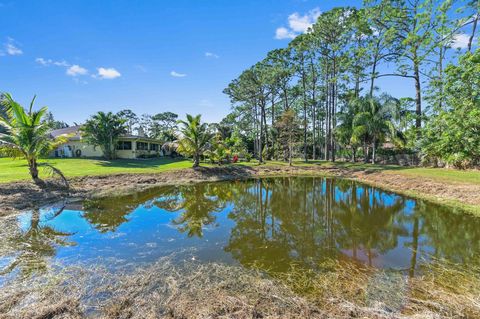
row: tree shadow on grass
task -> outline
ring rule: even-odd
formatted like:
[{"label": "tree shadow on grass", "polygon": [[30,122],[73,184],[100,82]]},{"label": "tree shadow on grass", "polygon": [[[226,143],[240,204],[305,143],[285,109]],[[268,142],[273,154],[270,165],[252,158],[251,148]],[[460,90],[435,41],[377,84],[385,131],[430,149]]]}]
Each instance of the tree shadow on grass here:
[{"label": "tree shadow on grass", "polygon": [[246,178],[255,176],[255,170],[251,167],[242,165],[228,164],[227,165],[217,166],[212,166],[208,167],[202,166],[195,168],[194,169],[195,172],[203,177],[218,177],[226,180],[238,178]]},{"label": "tree shadow on grass", "polygon": [[161,159],[120,159],[108,161],[104,160],[98,163],[98,165],[104,167],[127,168],[154,168],[169,164],[180,163],[186,161],[185,159],[159,158]]}]

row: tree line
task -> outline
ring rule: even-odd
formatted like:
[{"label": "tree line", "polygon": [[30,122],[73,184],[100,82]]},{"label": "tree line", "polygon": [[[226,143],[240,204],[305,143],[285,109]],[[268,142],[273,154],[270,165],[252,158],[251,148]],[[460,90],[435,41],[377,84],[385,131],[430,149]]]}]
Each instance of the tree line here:
[{"label": "tree line", "polygon": [[[270,51],[265,58],[244,71],[223,90],[231,100],[233,110],[221,123],[236,127],[258,160],[288,158],[298,154],[305,159],[321,159],[335,161],[338,157],[356,159],[360,155],[365,160],[375,163],[377,150],[386,142],[401,152],[416,152],[425,163],[446,164],[462,167],[472,166],[480,164],[478,124],[480,103],[478,98],[479,52],[474,50],[480,9],[480,1],[430,0],[365,0],[361,8],[339,7],[323,13],[307,32],[294,38],[287,47]],[[415,93],[413,98],[394,98],[387,93],[379,94],[378,80],[386,77],[394,77],[403,85],[410,85]],[[463,42],[464,49],[455,49],[460,38]],[[464,140],[460,133],[465,131],[469,138]]]},{"label": "tree line", "polygon": [[[249,160],[253,155],[260,163],[273,159],[283,159],[291,164],[293,156],[301,156],[305,161],[321,159],[333,161],[339,158],[356,161],[360,158],[375,163],[379,151],[385,152],[386,145],[393,152],[417,154],[423,163],[431,165],[449,165],[461,168],[480,166],[480,51],[476,34],[480,11],[480,0],[365,0],[362,8],[340,7],[322,13],[307,32],[294,38],[287,47],[270,51],[265,58],[244,71],[223,90],[231,100],[233,110],[219,124],[201,124],[201,117],[187,115],[187,121],[178,121],[178,115],[171,112],[138,116],[128,108],[117,113],[99,112],[88,119],[82,129],[87,142],[101,147],[107,160],[115,158],[115,142],[121,134],[136,134],[170,143],[171,148],[193,159],[196,167],[204,157],[215,163],[234,162],[240,157]],[[37,160],[65,142],[64,137],[53,139],[49,132],[53,129],[67,127],[66,123],[54,119],[47,109],[33,110],[34,97],[28,109],[24,108],[7,93],[0,95],[0,154],[27,159],[33,180],[39,181]],[[415,93],[414,98],[395,98],[386,92],[379,95],[378,80],[386,77],[394,77],[404,85],[411,85]],[[461,39],[464,49],[455,49]]]}]

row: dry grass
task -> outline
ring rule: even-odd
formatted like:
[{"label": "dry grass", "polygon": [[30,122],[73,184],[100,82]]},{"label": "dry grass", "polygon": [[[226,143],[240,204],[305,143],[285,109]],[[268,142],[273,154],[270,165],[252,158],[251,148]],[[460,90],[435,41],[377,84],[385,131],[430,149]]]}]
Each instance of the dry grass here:
[{"label": "dry grass", "polygon": [[419,311],[428,312],[432,314],[439,315],[443,318],[480,318],[480,267],[473,267],[467,270],[463,266],[443,261],[437,261],[424,267],[423,271],[424,275],[411,280],[411,295],[408,303],[405,308],[405,313],[412,314],[418,313]]},{"label": "dry grass", "polygon": [[184,262],[179,264],[168,257],[160,260],[155,264],[126,271],[113,273],[104,268],[68,267],[56,272],[52,271],[42,277],[10,281],[0,291],[0,318],[87,318],[91,317],[108,319],[115,318],[330,318],[478,318],[480,314],[480,273],[478,269],[466,270],[456,265],[437,262],[430,265],[423,276],[412,279],[399,272],[381,271],[344,261],[328,261],[318,267],[321,271],[309,271],[294,265],[288,274],[274,274],[270,277],[258,270],[213,263]]}]

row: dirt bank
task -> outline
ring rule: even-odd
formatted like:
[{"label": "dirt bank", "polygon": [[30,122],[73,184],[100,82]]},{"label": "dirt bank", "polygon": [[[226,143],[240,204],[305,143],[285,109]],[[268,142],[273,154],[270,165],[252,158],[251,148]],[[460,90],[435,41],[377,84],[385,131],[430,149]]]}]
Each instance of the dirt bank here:
[{"label": "dirt bank", "polygon": [[357,180],[388,190],[422,198],[434,201],[480,213],[480,185],[474,184],[447,182],[447,183],[422,177],[405,175],[394,171],[375,171],[321,166],[319,165],[290,167],[281,165],[239,166],[210,167],[206,168],[173,170],[156,174],[128,174],[84,177],[70,179],[71,188],[68,196],[64,191],[52,188],[44,191],[30,182],[18,182],[6,184],[0,184],[0,215],[6,215],[31,208],[41,206],[67,197],[88,198],[105,196],[112,192],[119,193],[126,193],[169,184],[181,184],[205,181],[232,180],[272,176],[335,176]]}]

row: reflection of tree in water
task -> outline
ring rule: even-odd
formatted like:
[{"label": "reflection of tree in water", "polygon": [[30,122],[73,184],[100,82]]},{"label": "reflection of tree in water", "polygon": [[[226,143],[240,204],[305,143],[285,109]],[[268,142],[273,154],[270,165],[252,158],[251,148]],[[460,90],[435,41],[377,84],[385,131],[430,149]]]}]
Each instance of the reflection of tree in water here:
[{"label": "reflection of tree in water", "polygon": [[165,187],[163,188],[153,188],[144,191],[126,195],[109,197],[105,198],[89,200],[84,202],[84,211],[83,216],[91,225],[102,233],[111,232],[115,232],[118,227],[129,220],[128,215],[141,205],[151,208],[153,199],[164,191],[167,192],[171,187]]},{"label": "reflection of tree in water", "polygon": [[392,198],[385,193],[368,186],[357,186],[354,182],[350,182],[350,187],[344,190],[342,200],[337,201],[335,213],[343,232],[337,236],[337,241],[340,247],[344,249],[351,249],[353,257],[356,259],[358,249],[364,249],[368,258],[368,264],[372,266],[375,252],[383,254],[398,246],[398,237],[409,234],[404,226],[396,221],[397,218],[402,212],[405,206],[405,201],[402,197],[394,196],[391,204],[386,203],[387,200]]},{"label": "reflection of tree in water", "polygon": [[480,253],[480,218],[476,218],[463,213],[457,214],[453,213],[444,207],[433,205],[429,205],[430,207],[423,205],[416,213],[421,216],[422,222],[421,233],[426,235],[425,244],[434,247],[434,256],[440,258],[447,258],[454,261],[466,263],[473,260],[477,260]]},{"label": "reflection of tree in water", "polygon": [[[68,241],[67,237],[72,235],[72,233],[62,232],[57,230],[41,221],[40,211],[36,209],[32,211],[27,230],[22,230],[17,223],[14,229],[8,227],[6,230],[5,242],[0,250],[2,256],[10,255],[14,255],[12,262],[0,271],[0,275],[5,275],[15,270],[19,270],[21,276],[29,276],[37,272],[44,272],[48,266],[48,259],[56,255],[57,246],[72,246],[76,244]],[[61,210],[52,216],[57,217],[61,212]]]},{"label": "reflection of tree in water", "polygon": [[324,221],[318,214],[319,200],[323,200],[313,194],[321,191],[321,183],[316,179],[275,178],[255,181],[245,185],[241,196],[235,197],[235,207],[230,216],[237,224],[232,228],[229,243],[224,249],[228,252],[232,253],[233,257],[245,265],[255,265],[274,271],[282,271],[287,269],[292,262],[299,262],[303,264],[313,264],[316,258],[327,253],[328,248],[325,244],[326,231],[321,226]]},{"label": "reflection of tree in water", "polygon": [[280,186],[276,185],[282,183],[285,179],[276,179],[272,180],[258,180],[237,185],[240,195],[234,199],[235,203],[234,209],[228,216],[235,221],[236,225],[232,228],[229,243],[225,250],[232,253],[233,257],[243,264],[248,265],[254,263],[264,266],[274,266],[282,267],[290,260],[288,248],[287,238],[282,235],[286,234],[280,230],[278,220],[282,218],[278,213],[277,209],[272,208],[276,200],[271,190]]},{"label": "reflection of tree in water", "polygon": [[235,207],[230,216],[236,223],[231,232],[229,243],[225,249],[244,265],[255,264],[270,270],[281,271],[287,269],[292,262],[312,268],[325,258],[337,256],[341,250],[351,249],[353,257],[357,258],[357,249],[365,249],[371,264],[375,251],[384,253],[397,246],[399,235],[405,234],[405,230],[397,223],[395,217],[403,210],[404,202],[400,197],[395,197],[393,203],[387,204],[386,197],[369,187],[359,186],[352,182],[338,183],[330,179],[306,178],[275,178],[255,181],[244,185],[244,189],[240,191],[241,195],[234,198]]},{"label": "reflection of tree in water", "polygon": [[448,260],[464,264],[472,262],[478,262],[478,257],[480,253],[480,219],[466,214],[462,212],[458,214],[454,213],[448,208],[420,201],[415,201],[415,205],[411,213],[403,216],[402,220],[406,223],[412,224],[412,229],[410,235],[411,238],[405,245],[412,250],[409,273],[413,277],[422,252],[422,246],[431,247],[431,251],[424,251],[424,253],[430,254],[437,258],[444,258]]},{"label": "reflection of tree in water", "polygon": [[186,233],[190,236],[197,236],[201,237],[203,234],[203,227],[214,223],[216,219],[212,213],[218,212],[223,209],[228,198],[232,196],[232,190],[229,183],[216,183],[210,184],[203,183],[189,186],[169,186],[158,188],[153,188],[145,191],[132,194],[86,201],[84,204],[85,211],[82,216],[94,227],[102,233],[109,232],[114,232],[121,225],[129,221],[128,216],[141,205],[147,208],[155,206],[168,211],[175,211],[183,210],[180,216],[173,220],[173,224],[177,225],[179,230]]},{"label": "reflection of tree in water", "polygon": [[196,185],[172,187],[155,200],[154,205],[162,209],[174,212],[181,211],[180,215],[171,222],[178,227],[178,230],[183,233],[187,233],[189,237],[197,236],[202,238],[204,227],[215,223],[216,219],[215,213],[223,210],[227,202],[233,195],[234,187],[231,187],[229,183],[215,183],[213,184],[201,183]]}]

